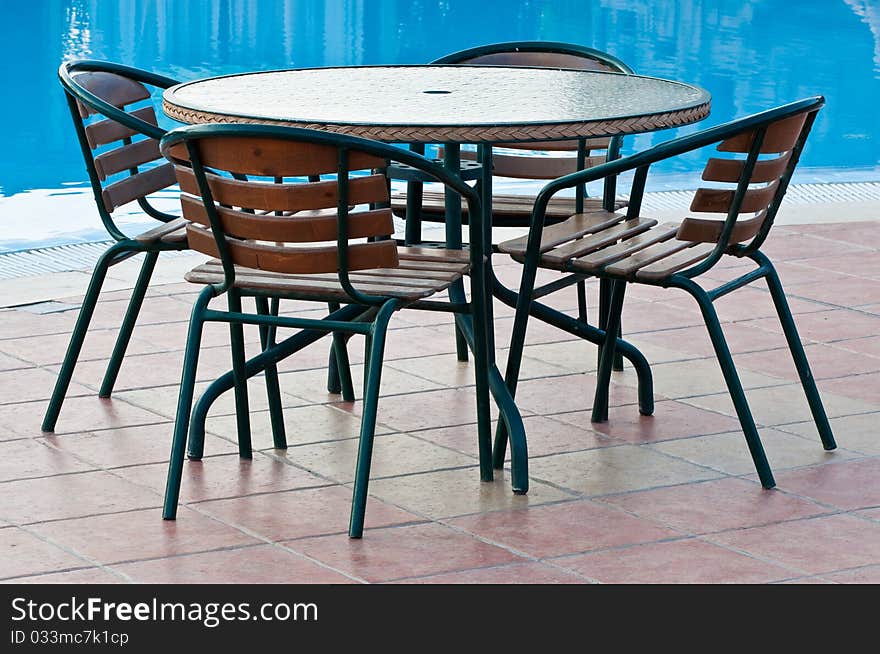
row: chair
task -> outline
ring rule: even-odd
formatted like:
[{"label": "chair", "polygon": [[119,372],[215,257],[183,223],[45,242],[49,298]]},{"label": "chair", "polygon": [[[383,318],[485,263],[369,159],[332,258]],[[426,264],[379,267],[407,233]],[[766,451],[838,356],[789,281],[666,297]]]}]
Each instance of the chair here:
[{"label": "chair", "polygon": [[[390,237],[394,230],[384,172],[390,160],[398,160],[431,176],[465,197],[471,210],[479,210],[475,191],[436,164],[400,148],[354,137],[305,129],[250,125],[202,125],[173,130],[161,141],[161,151],[175,166],[190,247],[216,258],[188,272],[187,281],[205,285],[194,304],[188,335],[163,514],[167,520],[176,516],[202,326],[208,320],[230,324],[233,376],[240,455],[250,456],[250,433],[246,379],[270,363],[274,363],[328,334],[355,333],[366,335],[367,351],[361,431],[349,533],[354,539],[362,536],[386,329],[392,314],[403,307],[471,314],[475,325],[470,335],[475,361],[481,478],[492,480],[487,357],[483,265],[471,268],[469,251],[399,247]],[[323,319],[243,312],[241,300],[246,295],[261,299],[286,298],[336,305]],[[244,323],[300,330],[246,362],[242,334]],[[472,302],[465,300],[462,278],[470,271]],[[227,311],[208,308],[210,301],[225,294]],[[426,299],[448,288],[451,302]],[[383,209],[349,209],[384,203]],[[474,246],[480,246],[480,233],[473,232]]]},{"label": "chair", "polygon": [[[622,138],[614,137],[525,143],[500,143],[492,145],[493,176],[535,180],[548,180],[596,165],[619,156]],[[624,74],[634,74],[629,66],[608,53],[576,44],[544,41],[497,43],[468,49],[450,54],[433,61],[431,65],[473,65],[532,66],[577,69]],[[421,222],[445,222],[445,198],[443,192],[424,190],[419,182],[408,182],[406,191],[392,194],[391,205],[396,215],[406,220],[405,243],[414,244],[422,242]],[[577,213],[586,213],[613,206],[615,210],[625,207],[627,202],[615,196],[616,178],[605,178],[603,197],[588,197],[585,185],[576,185],[574,197],[554,197],[547,207],[547,223],[562,221]],[[498,227],[528,227],[535,198],[528,194],[492,194],[492,225]],[[582,321],[587,322],[586,285],[577,282],[578,316]],[[475,152],[461,151],[464,170],[468,170],[476,156]],[[600,308],[607,305],[607,286],[600,283]],[[461,337],[457,335],[458,360],[467,360]],[[623,369],[622,359],[618,356],[615,361],[615,369]],[[462,222],[468,222],[467,208],[462,208]],[[605,310],[600,309],[600,324],[604,324]],[[425,152],[422,145],[416,151]]]},{"label": "chair", "polygon": [[[493,176],[535,180],[548,180],[605,162],[607,155],[595,152],[605,150],[609,158],[615,158],[619,151],[621,138],[617,137],[524,143],[499,143],[493,145]],[[628,74],[634,73],[630,67],[609,54],[579,45],[554,42],[535,41],[499,43],[477,47],[450,54],[433,61],[431,65],[461,65],[533,66],[590,70]],[[420,221],[444,222],[445,200],[443,191],[421,191],[419,202],[419,190],[411,184],[406,193],[392,193],[392,207],[396,214],[407,219],[408,234],[413,242],[420,238]],[[492,217],[494,226],[528,227],[534,201],[534,194],[493,194]],[[577,213],[603,209],[603,198],[587,198],[584,186],[577,186],[575,197],[553,199],[547,209],[548,222],[557,222]],[[462,151],[464,161],[476,159],[476,152]],[[614,199],[615,210],[626,205],[622,199]],[[406,204],[412,190],[417,200]],[[467,221],[467,208],[463,207],[463,221]],[[494,150],[499,148],[517,151],[513,153]],[[576,156],[558,156],[576,151]]]},{"label": "chair", "polygon": [[[767,237],[817,113],[825,103],[822,96],[801,100],[661,144],[642,152],[549,182],[538,195],[528,236],[501,243],[500,249],[523,263],[522,280],[507,374],[509,382],[515,387],[537,269],[541,268],[608,280],[613,287],[592,412],[593,423],[608,420],[608,393],[616,339],[627,284],[642,284],[681,289],[693,296],[698,303],[762,485],[771,489],[775,482],[713,304],[715,300],[759,279],[766,280],[824,448],[832,451],[836,444],[780,282],[772,262],[760,249]],[[641,205],[650,165],[712,145],[722,155],[709,157],[701,178],[716,184],[696,190],[689,210],[695,214],[675,224],[662,224],[641,214]],[[635,170],[627,213],[597,212],[582,222],[571,221],[544,227],[548,201],[558,192],[578,184],[616,175]],[[695,281],[725,258],[751,259],[758,267],[720,286],[706,290]]]},{"label": "chair", "polygon": [[[160,252],[188,249],[182,218],[157,210],[146,197],[175,184],[173,167],[169,164],[153,165],[156,160],[161,160],[157,141],[166,133],[158,126],[147,86],[166,88],[178,82],[170,78],[114,63],[90,60],[79,60],[62,63],[58,73],[69,107],[102,223],[114,242],[100,257],[93,271],[42,425],[44,432],[53,432],[108,269],[112,266],[140,253],[146,254],[99,391],[99,396],[107,398],[111,395],[135,323]],[[115,210],[136,200],[145,214],[157,221],[157,226],[132,238],[122,232],[115,223],[112,215]]]}]

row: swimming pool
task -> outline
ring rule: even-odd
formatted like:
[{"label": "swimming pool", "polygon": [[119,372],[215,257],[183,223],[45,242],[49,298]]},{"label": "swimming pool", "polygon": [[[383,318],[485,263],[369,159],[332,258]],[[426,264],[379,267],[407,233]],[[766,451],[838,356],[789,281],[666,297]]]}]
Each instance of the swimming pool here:
[{"label": "swimming pool", "polygon": [[[512,40],[554,40],[578,43],[610,52],[631,65],[638,73],[681,80],[707,88],[713,95],[712,115],[701,127],[809,95],[824,94],[828,100],[802,157],[799,180],[880,180],[880,5],[877,0],[805,1],[771,0],[682,0],[658,3],[651,0],[518,0],[432,0],[282,0],[272,3],[261,0],[40,0],[36,2],[9,0],[0,4],[0,39],[7,47],[1,81],[8,98],[0,107],[5,129],[5,156],[0,159],[0,251],[42,244],[102,238],[85,184],[85,173],[55,71],[62,60],[85,57],[112,60],[161,72],[182,80],[247,70],[355,64],[423,63],[453,51],[485,43]],[[696,157],[659,170],[668,188],[701,166]],[[692,128],[630,138],[629,149],[640,149]]]}]

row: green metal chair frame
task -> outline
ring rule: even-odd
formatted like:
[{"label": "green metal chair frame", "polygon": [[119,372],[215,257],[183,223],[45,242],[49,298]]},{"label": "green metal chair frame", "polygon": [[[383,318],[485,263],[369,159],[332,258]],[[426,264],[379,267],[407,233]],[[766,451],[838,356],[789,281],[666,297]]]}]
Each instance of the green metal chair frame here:
[{"label": "green metal chair frame", "polygon": [[[213,264],[217,281],[208,284],[195,268],[186,278],[207,284],[196,299],[190,320],[163,512],[164,519],[175,519],[188,437],[201,332],[205,322],[225,322],[230,325],[233,365],[231,375],[235,396],[240,456],[251,456],[247,379],[328,334],[353,333],[366,335],[368,354],[365,369],[364,401],[349,534],[355,539],[362,536],[386,331],[391,315],[402,307],[472,315],[474,329],[467,335],[474,353],[481,480],[492,480],[487,334],[483,306],[487,301],[483,265],[471,267],[471,301],[467,301],[458,284],[461,274],[450,277],[449,301],[432,300],[423,295],[380,294],[378,285],[365,292],[362,280],[353,282],[352,273],[365,268],[364,251],[393,251],[396,263],[399,250],[395,241],[370,239],[365,245],[349,245],[349,239],[357,236],[365,214],[350,213],[357,178],[348,173],[362,169],[365,155],[372,163],[381,160],[383,174],[389,161],[398,161],[424,172],[466,198],[470,211],[480,211],[477,192],[441,166],[401,148],[359,138],[306,129],[255,125],[201,125],[174,129],[161,140],[161,152],[177,166],[181,188],[192,196],[183,213],[192,221],[197,214],[202,227],[186,226],[192,247],[219,256],[219,264]],[[321,170],[335,178],[335,271],[331,274],[335,292],[327,291],[329,267],[311,275],[305,270],[287,272],[259,260],[257,271],[237,253],[236,239],[246,238],[239,232],[233,239],[226,227],[246,213],[217,204],[213,193],[220,193],[216,173],[224,170],[240,180],[252,175],[275,176],[275,181],[312,175],[317,171],[302,171],[307,156],[293,152],[306,145],[335,152],[335,170]],[[241,302],[245,295],[265,301],[279,297],[343,305],[320,319],[243,312]],[[269,343],[260,354],[246,362],[241,331],[244,323],[299,330],[278,343]],[[253,226],[274,220],[289,230],[298,217],[267,215],[252,221]],[[270,147],[283,147],[283,164],[260,163]],[[443,250],[425,249],[413,255],[431,262],[444,255]],[[209,308],[209,301],[226,294],[229,309],[222,311]],[[263,285],[245,283],[245,274],[266,275],[271,283]],[[460,262],[474,261],[473,253],[445,251]],[[471,228],[475,252],[483,252],[480,230]],[[287,240],[323,241],[311,232],[302,239],[286,230]],[[219,162],[220,153],[241,168],[235,172]],[[280,191],[294,193],[290,188],[308,183],[288,183]],[[193,213],[192,198],[199,195],[198,214]],[[269,248],[280,257],[290,256],[278,248]],[[386,209],[389,229],[393,231],[390,209]],[[183,177],[195,176],[186,186]],[[297,284],[315,284],[305,290]],[[387,178],[383,183],[387,199]]]},{"label": "green metal chair frame", "polygon": [[[140,309],[160,252],[186,250],[186,239],[171,239],[172,232],[182,228],[179,217],[161,211],[150,204],[146,196],[175,184],[173,171],[167,163],[157,167],[144,169],[143,165],[159,159],[158,141],[166,132],[156,124],[154,109],[147,107],[126,112],[123,107],[149,99],[150,93],[144,84],[164,89],[178,83],[175,79],[122,65],[98,60],[77,60],[61,64],[58,73],[67,101],[83,156],[99,215],[104,227],[115,242],[100,257],[93,271],[42,425],[44,432],[53,432],[102,287],[108,268],[141,253],[146,254],[99,391],[99,396],[105,398],[111,395]],[[136,200],[143,212],[161,223],[158,227],[135,237],[128,237],[116,224],[112,216],[113,209]],[[105,144],[122,143],[118,148],[98,154],[94,151]],[[106,179],[126,171],[129,176],[111,181]],[[108,92],[107,97],[102,97],[89,86]],[[91,114],[96,114],[100,120],[85,123]],[[135,135],[143,135],[148,139],[133,141]]]},{"label": "green metal chair frame", "polygon": [[[773,223],[810,130],[825,100],[820,95],[781,106],[666,142],[639,153],[558,179],[546,185],[537,197],[527,238],[501,244],[501,249],[523,262],[522,280],[514,324],[506,380],[514,393],[538,267],[608,280],[613,287],[592,413],[593,423],[608,420],[608,395],[614,354],[621,342],[613,336],[618,332],[626,284],[637,283],[684,290],[695,298],[701,311],[762,485],[770,489],[776,484],[713,304],[715,300],[752,282],[765,278],[824,448],[829,451],[837,447],[777,272],[769,258],[760,250]],[[690,211],[725,214],[725,219],[688,218],[678,227],[659,227],[639,214],[650,165],[715,144],[719,152],[743,154],[745,158],[710,158],[702,179],[735,184],[734,189],[702,188],[696,192]],[[612,225],[594,225],[564,239],[545,230],[545,209],[554,194],[579,184],[621,174],[635,170],[627,213]],[[727,256],[752,259],[758,267],[713,289],[706,290],[694,280]],[[500,431],[495,444],[495,458],[503,457],[504,437]],[[740,214],[754,214],[753,218],[741,219]]]}]

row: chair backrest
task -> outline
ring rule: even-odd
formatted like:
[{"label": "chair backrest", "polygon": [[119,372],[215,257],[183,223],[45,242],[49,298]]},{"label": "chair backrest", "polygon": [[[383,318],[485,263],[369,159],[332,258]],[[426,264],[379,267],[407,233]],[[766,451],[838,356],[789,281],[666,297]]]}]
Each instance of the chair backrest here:
[{"label": "chair backrest", "polygon": [[95,61],[73,61],[62,64],[59,70],[59,77],[64,88],[100,213],[107,223],[112,212],[124,204],[137,200],[148,214],[164,219],[172,217],[156,209],[145,200],[146,196],[173,185],[175,180],[172,166],[167,163],[157,166],[150,165],[162,158],[157,141],[165,133],[158,125],[149,90],[145,84],[166,88],[176,83],[174,80],[122,65]]},{"label": "chair backrest", "polygon": [[[311,131],[285,128],[257,128],[240,124],[235,126],[204,126],[200,129],[176,130],[182,137],[162,149],[175,166],[190,248],[222,259],[226,269],[232,264],[273,273],[308,274],[395,267],[398,263],[396,242],[387,238],[394,233],[392,214],[389,208],[357,210],[358,205],[388,204],[389,196],[386,176],[374,170],[387,168],[387,159],[341,144],[309,142],[297,139],[298,132]],[[382,239],[353,243],[377,237]]]},{"label": "chair backrest", "polygon": [[[555,42],[529,41],[490,44],[453,53],[436,60],[431,64],[461,64],[563,68],[627,74],[633,74],[633,70],[623,62],[607,53],[575,44]],[[522,150],[543,151],[571,151],[581,149],[582,161],[570,156],[551,156],[531,157],[494,153],[493,160],[495,176],[529,179],[552,179],[602,163],[607,159],[604,154],[590,154],[596,151],[607,150],[611,143],[611,138],[592,138],[575,141],[554,141],[523,143],[498,143],[496,147]]]},{"label": "chair backrest", "polygon": [[780,205],[808,134],[822,103],[805,103],[802,109],[795,109],[778,117],[757,122],[752,117],[741,120],[742,129],[731,133],[717,144],[715,151],[735,156],[710,157],[702,173],[702,180],[717,183],[712,187],[702,187],[696,190],[690,208],[691,212],[717,215],[713,217],[685,217],[676,235],[680,239],[700,242],[717,243],[721,239],[727,218],[736,213],[736,218],[726,244],[744,243],[760,235],[760,242],[765,237]]}]

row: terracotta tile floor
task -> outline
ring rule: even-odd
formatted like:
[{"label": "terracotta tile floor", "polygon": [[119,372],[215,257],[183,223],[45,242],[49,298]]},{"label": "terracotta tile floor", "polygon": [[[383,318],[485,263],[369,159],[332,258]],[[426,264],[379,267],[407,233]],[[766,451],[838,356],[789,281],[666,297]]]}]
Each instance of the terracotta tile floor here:
[{"label": "terracotta tile floor", "polygon": [[[205,460],[186,464],[178,522],[162,522],[160,512],[186,322],[195,289],[183,283],[156,284],[149,293],[112,401],[95,396],[127,294],[111,290],[100,304],[55,435],[42,433],[39,427],[80,298],[59,297],[61,311],[39,315],[23,307],[0,310],[0,579],[9,583],[198,582],[353,583],[878,583],[880,571],[880,250],[870,247],[880,222],[843,225],[786,226],[772,236],[766,250],[775,257],[840,446],[830,454],[821,448],[767,293],[758,286],[726,297],[718,306],[778,483],[775,491],[761,489],[695,304],[676,291],[635,288],[624,318],[624,329],[655,365],[656,415],[638,416],[633,369],[614,374],[609,423],[591,426],[589,412],[595,380],[595,349],[545,325],[533,324],[528,337],[519,396],[530,440],[531,491],[527,496],[513,496],[506,470],[492,484],[478,481],[472,363],[457,363],[448,317],[407,311],[392,322],[364,540],[351,542],[346,535],[361,406],[325,392],[325,342],[279,366],[290,449],[273,450],[261,380],[251,382],[255,458],[244,462],[236,455],[232,402],[225,397],[209,415]],[[207,380],[227,367],[226,332],[211,327],[199,379]],[[496,323],[499,361],[506,360],[512,312],[499,308]],[[499,275],[510,282],[518,278],[517,267],[498,257]],[[351,346],[355,380],[362,374],[362,340]],[[714,269],[712,277],[722,282],[741,266]],[[557,296],[553,303],[573,311],[574,297]]]}]

